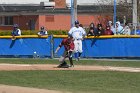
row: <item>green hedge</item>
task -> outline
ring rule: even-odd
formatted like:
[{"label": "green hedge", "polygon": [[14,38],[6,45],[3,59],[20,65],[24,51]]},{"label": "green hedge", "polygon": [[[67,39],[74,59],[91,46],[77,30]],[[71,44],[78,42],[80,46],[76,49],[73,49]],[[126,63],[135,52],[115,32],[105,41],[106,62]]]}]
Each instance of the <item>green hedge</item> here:
[{"label": "green hedge", "polygon": [[[66,30],[49,30],[48,33],[50,36],[51,34],[58,35],[67,35],[68,33],[68,31]],[[22,30],[21,34],[22,32],[22,35],[37,35],[38,31],[34,30]],[[0,36],[7,36],[11,35],[11,32],[13,31],[5,30],[1,30],[0,32]]]},{"label": "green hedge", "polygon": [[[68,34],[68,30],[49,30],[48,33],[49,35],[53,34],[54,35],[67,35]],[[22,35],[37,35],[38,31],[36,30],[22,30],[21,34],[22,32]],[[11,35],[11,32],[13,31],[7,30],[0,30],[0,36],[7,36]],[[84,29],[86,30],[87,33],[88,31],[88,29]]]}]

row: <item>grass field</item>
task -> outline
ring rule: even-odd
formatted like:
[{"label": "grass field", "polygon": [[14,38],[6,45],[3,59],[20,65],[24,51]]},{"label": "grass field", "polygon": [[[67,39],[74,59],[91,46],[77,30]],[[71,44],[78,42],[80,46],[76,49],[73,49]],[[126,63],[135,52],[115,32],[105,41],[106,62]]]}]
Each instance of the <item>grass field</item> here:
[{"label": "grass field", "polygon": [[[140,73],[123,72],[111,71],[0,71],[0,84],[12,85],[21,86],[32,87],[46,89],[56,90],[65,91],[63,92],[68,91],[74,93],[139,93],[140,91]],[[135,67],[139,67],[140,69],[140,62],[138,61],[117,61],[97,60],[82,60],[79,62],[73,62],[77,65],[88,65],[107,66],[116,66]],[[29,64],[58,64],[60,63],[56,60],[48,59],[0,59],[0,63]]]},{"label": "grass field", "polygon": [[[75,61],[74,62],[75,65],[90,65],[105,66],[114,66],[129,67],[140,67],[140,61],[138,60],[106,60],[102,59],[104,60],[80,60],[79,62]],[[4,63],[17,64],[59,64],[59,63],[58,59],[35,59],[29,58],[31,59],[25,58],[21,59],[17,58],[0,58],[0,63]],[[68,60],[67,62],[69,63]]]}]

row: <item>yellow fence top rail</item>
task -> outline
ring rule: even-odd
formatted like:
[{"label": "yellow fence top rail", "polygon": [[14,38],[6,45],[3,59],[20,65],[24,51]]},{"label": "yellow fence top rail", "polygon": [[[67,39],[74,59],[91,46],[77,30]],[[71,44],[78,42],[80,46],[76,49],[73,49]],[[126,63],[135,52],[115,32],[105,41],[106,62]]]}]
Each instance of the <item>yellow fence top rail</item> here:
[{"label": "yellow fence top rail", "polygon": [[[87,36],[84,38],[140,38],[140,35],[108,35],[104,36],[100,36],[98,37],[92,36]],[[44,36],[32,35],[22,35],[20,36],[15,36],[15,38],[48,38],[48,35]],[[64,38],[68,37],[68,35],[53,35],[54,38]],[[0,36],[0,38],[12,38],[12,36]]]},{"label": "yellow fence top rail", "polygon": [[[95,36],[97,37],[93,36],[87,36],[84,38],[140,38],[140,35],[105,35],[107,36],[103,35],[105,36]],[[53,35],[54,38],[64,38],[68,37],[68,35]]]},{"label": "yellow fence top rail", "polygon": [[[44,36],[32,35],[22,35],[20,36],[15,36],[15,38],[48,38],[48,35]],[[12,36],[0,36],[0,38],[12,38]]]}]

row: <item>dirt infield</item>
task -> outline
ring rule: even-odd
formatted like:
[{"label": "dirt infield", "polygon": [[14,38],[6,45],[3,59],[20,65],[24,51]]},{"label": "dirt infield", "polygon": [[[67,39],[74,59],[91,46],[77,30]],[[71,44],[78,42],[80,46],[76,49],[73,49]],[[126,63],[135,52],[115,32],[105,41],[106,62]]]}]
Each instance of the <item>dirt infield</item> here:
[{"label": "dirt infield", "polygon": [[[65,92],[51,90],[43,89],[30,88],[26,87],[12,86],[4,85],[0,85],[0,93],[63,93]],[[66,92],[69,93],[71,92]]]},{"label": "dirt infield", "polygon": [[[0,71],[7,71],[22,70],[87,70],[91,71],[95,70],[100,71],[117,71],[132,72],[140,72],[140,68],[124,67],[119,67],[103,66],[86,66],[76,65],[75,67],[69,68],[57,68],[57,65],[43,64],[0,64]],[[0,93],[71,93],[69,92],[64,92],[51,90],[43,89],[28,88],[26,87],[10,86],[4,85],[0,85]]]},{"label": "dirt infield", "polygon": [[105,66],[87,66],[77,65],[73,67],[69,68],[57,68],[57,65],[47,64],[0,64],[0,68],[1,72],[2,70],[6,71],[17,70],[92,70],[107,71],[117,71],[132,72],[140,72],[140,68],[125,67],[119,67]]}]

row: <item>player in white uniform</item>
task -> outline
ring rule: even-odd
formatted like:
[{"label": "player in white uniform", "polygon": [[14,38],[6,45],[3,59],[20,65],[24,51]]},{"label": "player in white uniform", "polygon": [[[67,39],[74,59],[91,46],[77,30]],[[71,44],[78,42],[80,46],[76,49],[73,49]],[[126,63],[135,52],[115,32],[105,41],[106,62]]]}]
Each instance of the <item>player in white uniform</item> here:
[{"label": "player in white uniform", "polygon": [[87,35],[86,34],[85,30],[81,27],[79,25],[79,21],[75,21],[75,27],[72,27],[68,33],[68,35],[72,36],[74,39],[75,50],[74,48],[76,60],[79,60],[82,53],[83,52],[82,47],[82,42],[83,38]]}]

